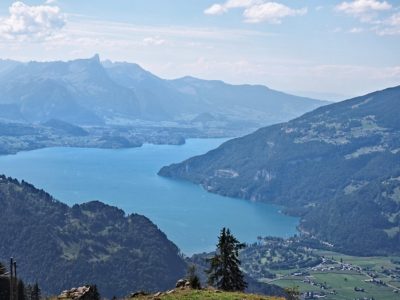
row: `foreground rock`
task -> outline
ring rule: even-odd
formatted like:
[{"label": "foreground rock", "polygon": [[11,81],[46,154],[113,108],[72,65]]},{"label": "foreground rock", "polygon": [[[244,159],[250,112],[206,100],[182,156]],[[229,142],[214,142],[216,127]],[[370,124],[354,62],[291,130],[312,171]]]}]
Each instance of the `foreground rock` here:
[{"label": "foreground rock", "polygon": [[57,299],[62,300],[92,300],[99,299],[99,296],[97,292],[97,289],[93,286],[86,285],[86,286],[79,287],[77,288],[73,288],[70,290],[63,291],[57,298]]}]

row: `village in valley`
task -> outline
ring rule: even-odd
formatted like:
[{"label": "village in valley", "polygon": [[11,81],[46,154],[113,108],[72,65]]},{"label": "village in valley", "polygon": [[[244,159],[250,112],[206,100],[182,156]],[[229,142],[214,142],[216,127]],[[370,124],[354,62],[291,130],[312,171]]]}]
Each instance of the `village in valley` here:
[{"label": "village in valley", "polygon": [[258,243],[251,245],[241,253],[244,269],[252,276],[264,282],[287,288],[298,287],[304,299],[325,299],[329,300],[344,299],[393,299],[400,296],[400,257],[363,257],[347,255],[331,251],[329,245],[324,245],[326,249],[314,249],[300,238],[283,239],[266,237],[258,239]]}]

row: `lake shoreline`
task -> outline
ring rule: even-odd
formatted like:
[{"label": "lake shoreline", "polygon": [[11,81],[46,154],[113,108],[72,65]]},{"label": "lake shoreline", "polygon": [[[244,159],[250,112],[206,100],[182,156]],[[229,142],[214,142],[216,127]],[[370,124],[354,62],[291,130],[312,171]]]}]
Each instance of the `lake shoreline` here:
[{"label": "lake shoreline", "polygon": [[272,204],[254,203],[246,200],[221,196],[204,191],[201,186],[190,183],[166,179],[157,175],[158,170],[165,165],[207,152],[217,147],[228,139],[188,139],[186,144],[181,146],[144,144],[141,148],[115,149],[72,148],[71,147],[47,148],[23,152],[14,155],[0,156],[0,169],[8,176],[31,183],[40,189],[44,189],[62,202],[70,206],[96,200],[121,209],[127,214],[136,213],[146,216],[154,223],[187,255],[213,250],[219,231],[223,226],[230,227],[242,242],[253,243],[258,235],[270,235],[288,237],[297,234],[298,218],[287,216],[279,212],[283,207]]}]

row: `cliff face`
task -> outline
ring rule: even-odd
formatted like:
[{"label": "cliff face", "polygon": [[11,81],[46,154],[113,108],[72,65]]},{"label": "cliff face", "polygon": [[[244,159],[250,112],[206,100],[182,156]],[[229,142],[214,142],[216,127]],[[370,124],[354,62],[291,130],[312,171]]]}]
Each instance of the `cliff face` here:
[{"label": "cliff face", "polygon": [[97,285],[101,294],[111,298],[117,290],[117,296],[124,296],[135,290],[143,290],[156,291],[170,288],[185,274],[186,266],[180,255],[177,247],[146,217],[135,214],[126,216],[123,211],[96,201],[70,207],[59,202],[43,191],[35,188],[31,184],[0,176],[0,261],[6,261],[12,256],[18,260],[19,274],[27,282],[38,282],[46,294],[56,294],[65,289],[85,283]]}]

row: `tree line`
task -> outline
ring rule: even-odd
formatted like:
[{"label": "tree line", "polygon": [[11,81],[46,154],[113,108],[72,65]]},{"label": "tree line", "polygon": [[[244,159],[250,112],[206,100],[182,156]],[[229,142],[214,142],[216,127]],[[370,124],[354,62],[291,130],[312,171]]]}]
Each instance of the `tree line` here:
[{"label": "tree line", "polygon": [[38,283],[25,285],[24,281],[15,277],[12,282],[10,275],[11,270],[8,272],[6,267],[0,262],[0,300],[7,300],[11,299],[20,300],[41,300],[41,291],[39,287]]}]

